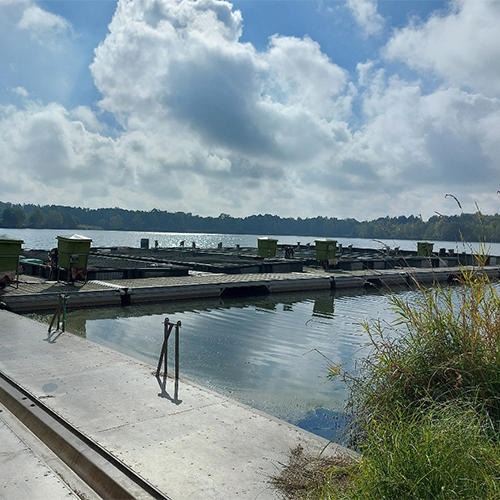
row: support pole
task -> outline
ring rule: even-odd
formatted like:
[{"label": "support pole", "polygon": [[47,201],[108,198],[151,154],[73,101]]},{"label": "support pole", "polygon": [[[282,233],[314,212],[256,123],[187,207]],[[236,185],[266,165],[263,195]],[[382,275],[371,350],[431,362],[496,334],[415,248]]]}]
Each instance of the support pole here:
[{"label": "support pole", "polygon": [[[59,331],[60,327],[62,332],[65,332],[66,324],[67,300],[68,302],[69,295],[61,294],[60,293],[58,305],[50,323],[48,330],[49,335],[56,321],[56,330],[54,331]],[[61,319],[61,313],[62,315],[62,322]]]},{"label": "support pole", "polygon": [[179,332],[181,324],[181,323],[182,322],[178,321],[175,326],[175,376],[176,382],[179,378]]},{"label": "support pole", "polygon": [[168,369],[167,371],[168,349],[168,341],[173,328],[175,327],[175,377],[177,381],[179,377],[179,329],[181,325],[180,320],[176,323],[171,323],[167,317],[164,322],[164,338],[162,348],[159,359],[156,373],[156,377],[159,377],[162,364],[164,365],[164,376],[167,377]]}]

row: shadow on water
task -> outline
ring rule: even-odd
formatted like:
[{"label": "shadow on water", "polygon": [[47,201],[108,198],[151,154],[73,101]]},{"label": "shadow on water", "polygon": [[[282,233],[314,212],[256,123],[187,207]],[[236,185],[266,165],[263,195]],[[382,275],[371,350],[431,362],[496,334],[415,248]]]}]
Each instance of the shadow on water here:
[{"label": "shadow on water", "polygon": [[317,408],[307,412],[305,416],[294,424],[299,427],[322,437],[326,439],[334,441],[340,444],[347,444],[348,437],[347,433],[351,419],[343,412],[333,411],[326,408]]}]

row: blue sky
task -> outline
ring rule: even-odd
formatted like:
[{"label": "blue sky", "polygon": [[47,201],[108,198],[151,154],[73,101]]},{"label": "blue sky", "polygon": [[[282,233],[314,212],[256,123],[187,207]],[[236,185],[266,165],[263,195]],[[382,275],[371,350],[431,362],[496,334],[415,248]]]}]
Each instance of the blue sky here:
[{"label": "blue sky", "polygon": [[220,0],[60,0],[54,1],[0,0],[0,200],[9,202],[177,211],[216,216],[223,212],[235,216],[267,213],[295,217],[326,216],[369,220],[380,216],[454,214],[461,210],[448,193],[459,199],[465,212],[498,213],[500,199],[500,0],[407,1],[347,0],[343,1],[285,0],[244,0],[231,3]]}]

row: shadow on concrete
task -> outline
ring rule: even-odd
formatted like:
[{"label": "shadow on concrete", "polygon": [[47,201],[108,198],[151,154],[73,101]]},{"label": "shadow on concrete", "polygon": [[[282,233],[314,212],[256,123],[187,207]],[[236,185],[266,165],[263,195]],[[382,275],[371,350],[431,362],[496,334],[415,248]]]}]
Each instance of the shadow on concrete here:
[{"label": "shadow on concrete", "polygon": [[174,393],[173,397],[168,393],[167,388],[167,383],[168,377],[165,373],[162,377],[156,376],[161,392],[158,395],[159,397],[167,399],[173,403],[177,405],[181,404],[183,402],[178,397],[179,384],[179,380],[175,378],[174,385]]}]

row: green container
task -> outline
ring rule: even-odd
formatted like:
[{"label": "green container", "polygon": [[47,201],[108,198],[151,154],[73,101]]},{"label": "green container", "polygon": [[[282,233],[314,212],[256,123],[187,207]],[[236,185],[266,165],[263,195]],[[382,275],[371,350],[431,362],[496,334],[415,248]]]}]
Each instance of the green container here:
[{"label": "green container", "polygon": [[417,245],[417,256],[427,257],[431,257],[433,252],[433,243],[425,242],[418,242]]},{"label": "green container", "polygon": [[86,269],[92,239],[76,234],[71,236],[57,236],[59,257],[58,264],[60,268],[68,269],[73,268]]},{"label": "green container", "polygon": [[25,242],[22,240],[16,240],[12,239],[5,235],[0,235],[0,271],[5,272],[17,272],[18,268],[19,256],[22,252],[21,245]]},{"label": "green container", "polygon": [[337,242],[336,240],[315,240],[316,258],[317,261],[326,261],[331,260],[335,258]]},{"label": "green container", "polygon": [[258,238],[258,253],[259,257],[264,257],[262,258],[271,257],[275,257],[276,253],[278,240],[265,237],[266,238]]}]

